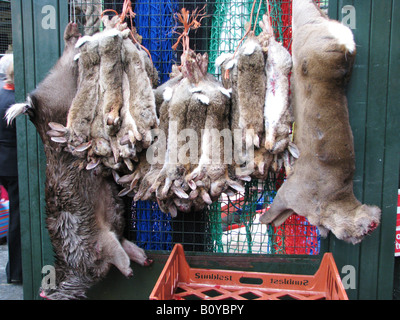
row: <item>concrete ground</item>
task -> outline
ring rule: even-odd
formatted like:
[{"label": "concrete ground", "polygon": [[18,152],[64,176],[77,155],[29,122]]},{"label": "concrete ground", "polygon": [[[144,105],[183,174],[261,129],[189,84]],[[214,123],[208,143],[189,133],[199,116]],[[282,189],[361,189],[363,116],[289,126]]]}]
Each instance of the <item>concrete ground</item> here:
[{"label": "concrete ground", "polygon": [[0,300],[23,300],[23,288],[22,284],[8,284],[6,274],[5,268],[8,260],[8,249],[7,244],[2,244],[0,247]]}]

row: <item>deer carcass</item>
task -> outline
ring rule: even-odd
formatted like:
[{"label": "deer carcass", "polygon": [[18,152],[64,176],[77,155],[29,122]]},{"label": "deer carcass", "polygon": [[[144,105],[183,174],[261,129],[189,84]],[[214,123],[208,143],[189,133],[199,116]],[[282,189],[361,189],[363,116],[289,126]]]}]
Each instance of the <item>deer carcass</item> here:
[{"label": "deer carcass", "polygon": [[356,244],[379,225],[381,211],[378,207],[361,204],[355,197],[353,191],[353,177],[355,169],[355,161],[353,137],[349,121],[347,101],[345,93],[346,86],[350,77],[356,52],[356,48],[351,30],[338,22],[330,19],[310,0],[293,0],[293,42],[292,46],[293,56],[293,102],[295,122],[294,140],[301,154],[294,165],[294,170],[278,191],[270,209],[259,220],[264,223],[272,223],[277,226],[284,222],[289,215],[294,212],[307,218],[310,223],[318,227],[323,236],[332,231],[337,238]]}]

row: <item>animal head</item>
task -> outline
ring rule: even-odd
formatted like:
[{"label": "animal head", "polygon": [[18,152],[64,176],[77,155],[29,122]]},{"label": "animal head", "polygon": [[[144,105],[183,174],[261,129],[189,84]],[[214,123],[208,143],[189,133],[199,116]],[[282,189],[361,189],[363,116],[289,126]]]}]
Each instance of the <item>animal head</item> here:
[{"label": "animal head", "polygon": [[334,233],[337,238],[353,244],[357,244],[363,240],[365,236],[370,234],[379,226],[381,214],[381,210],[375,206],[370,206],[363,204],[356,208],[347,215],[336,214],[329,218],[329,222],[326,226]]},{"label": "animal head", "polygon": [[20,114],[27,114],[37,129],[43,141],[49,140],[45,133],[49,130],[48,123],[50,122],[65,123],[70,105],[77,89],[78,69],[78,65],[75,59],[76,50],[75,46],[80,36],[79,30],[77,24],[73,23],[69,23],[65,29],[64,36],[65,48],[63,54],[44,80],[29,94],[25,102],[21,103],[15,104],[8,109],[6,115],[7,122],[10,123]]}]

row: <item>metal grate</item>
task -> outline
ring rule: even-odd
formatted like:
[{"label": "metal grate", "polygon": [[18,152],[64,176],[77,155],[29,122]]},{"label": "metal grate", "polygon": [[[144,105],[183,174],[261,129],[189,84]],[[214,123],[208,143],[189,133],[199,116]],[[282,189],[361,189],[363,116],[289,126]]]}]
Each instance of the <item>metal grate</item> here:
[{"label": "metal grate", "polygon": [[11,5],[10,1],[0,1],[0,57],[8,53],[12,53],[12,30],[11,9]]},{"label": "metal grate", "polygon": [[140,201],[132,203],[130,218],[129,238],[134,241],[141,247],[147,250],[172,250],[175,243],[183,244],[185,251],[228,253],[269,254],[306,254],[310,255],[319,254],[320,242],[320,235],[318,229],[308,223],[306,219],[295,214],[290,217],[283,225],[276,227],[259,223],[258,219],[268,208],[272,202],[277,190],[283,181],[283,171],[280,178],[273,174],[265,181],[255,180],[245,183],[245,193],[237,193],[233,198],[223,194],[220,199],[201,212],[179,213],[177,217],[173,219],[169,215],[160,211],[157,203],[148,201]]},{"label": "metal grate", "polygon": [[[181,213],[174,219],[159,210],[157,203],[146,201],[133,202],[130,209],[128,237],[146,250],[172,250],[175,243],[181,243],[186,251],[226,253],[275,254],[319,254],[320,236],[318,229],[310,225],[305,218],[294,214],[280,227],[264,226],[258,222],[259,216],[267,210],[284,178],[284,171],[277,176],[273,174],[265,181],[253,180],[246,183],[244,195],[239,193],[232,197],[224,195],[217,201],[201,212]],[[181,46],[175,51],[171,49],[178,36],[173,31],[176,25],[174,14],[184,7],[190,11],[205,6],[207,17],[202,20],[202,27],[190,32],[190,47],[197,52],[209,54],[209,72],[219,78],[219,71],[214,64],[216,58],[222,53],[234,51],[245,32],[245,24],[249,21],[253,0],[213,0],[209,1],[145,0],[132,0],[132,7],[136,15],[133,23],[142,38],[142,44],[150,51],[153,62],[159,73],[160,84],[167,81],[173,64],[180,63]],[[70,19],[79,22],[83,34],[91,34],[103,28],[99,22],[99,15],[105,10],[109,10],[106,14],[113,14],[110,10],[114,10],[118,13],[122,12],[123,0],[115,1],[87,0],[70,0]],[[290,51],[291,45],[291,0],[259,0],[255,12],[261,2],[259,21],[267,8],[268,2],[276,38]],[[328,9],[328,0],[316,0],[324,11]],[[251,25],[258,25],[255,14]],[[256,34],[261,31],[256,28]]]}]

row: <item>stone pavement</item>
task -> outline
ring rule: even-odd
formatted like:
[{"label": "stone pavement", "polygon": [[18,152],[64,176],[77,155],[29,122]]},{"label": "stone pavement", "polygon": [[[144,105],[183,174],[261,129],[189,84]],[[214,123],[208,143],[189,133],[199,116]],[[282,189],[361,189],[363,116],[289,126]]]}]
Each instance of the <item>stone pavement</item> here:
[{"label": "stone pavement", "polygon": [[8,260],[8,249],[7,244],[2,244],[4,245],[0,245],[0,300],[23,300],[23,288],[22,284],[8,284],[5,270],[6,264]]}]

